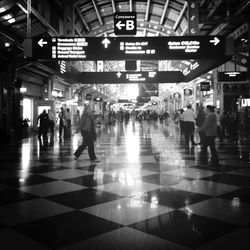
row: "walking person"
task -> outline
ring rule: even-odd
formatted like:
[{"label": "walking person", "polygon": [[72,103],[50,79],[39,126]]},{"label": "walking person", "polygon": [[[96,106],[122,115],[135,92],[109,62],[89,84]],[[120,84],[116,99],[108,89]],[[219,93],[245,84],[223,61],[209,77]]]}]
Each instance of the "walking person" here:
[{"label": "walking person", "polygon": [[186,146],[189,146],[189,142],[191,141],[193,147],[195,144],[194,139],[195,121],[195,116],[194,112],[191,108],[191,105],[187,105],[187,111],[186,109],[183,113],[184,128],[185,142]]},{"label": "walking person", "polygon": [[219,111],[218,111],[214,114],[216,114],[216,121],[217,131],[217,135],[220,141],[221,144],[223,141],[221,126],[221,119]]},{"label": "walking person", "polygon": [[201,150],[203,150],[204,145],[205,141],[205,136],[206,136],[204,131],[199,131],[199,129],[203,124],[205,120],[206,116],[203,106],[200,106],[198,110],[198,112],[196,120],[196,124],[198,127],[198,131],[200,139]]},{"label": "walking person", "polygon": [[131,117],[133,128],[135,126],[136,114],[135,108],[133,108],[131,112]]},{"label": "walking person", "polygon": [[86,147],[88,147],[88,151],[89,157],[92,162],[99,162],[95,154],[94,147],[94,142],[96,139],[96,134],[94,121],[92,113],[89,105],[87,106],[85,106],[83,112],[81,116],[80,121],[79,127],[77,133],[80,129],[81,134],[83,138],[82,143],[75,152],[74,155],[74,159],[76,159],[77,160]]},{"label": "walking person", "polygon": [[201,152],[201,159],[203,160],[207,160],[207,149],[208,145],[210,147],[211,155],[211,160],[210,164],[214,167],[219,166],[219,161],[218,156],[215,145],[215,139],[217,135],[217,122],[216,115],[214,112],[214,107],[210,105],[209,104],[206,108],[206,112],[207,114],[205,120],[203,124],[199,129],[199,131],[204,131],[205,135],[205,143],[202,151]]},{"label": "walking person", "polygon": [[48,127],[50,130],[53,137],[54,134],[55,120],[55,116],[53,112],[50,110],[48,112]]},{"label": "walking person", "polygon": [[42,135],[45,140],[47,138],[48,124],[49,123],[48,114],[46,112],[46,110],[42,110],[44,111],[38,116],[37,123],[39,124],[38,137],[40,139]]},{"label": "walking person", "polygon": [[61,110],[59,114],[59,136],[61,139],[62,133],[63,132],[64,132],[64,136],[65,136],[66,122],[65,113],[65,109],[64,111],[63,107],[61,107]]},{"label": "walking person", "polygon": [[180,123],[179,121],[180,125],[180,128],[181,134],[184,134],[184,120],[183,115],[184,111],[182,108],[180,111]]},{"label": "walking person", "polygon": [[71,136],[71,113],[69,108],[67,108],[65,114],[66,125],[65,130],[65,138],[70,138]]}]

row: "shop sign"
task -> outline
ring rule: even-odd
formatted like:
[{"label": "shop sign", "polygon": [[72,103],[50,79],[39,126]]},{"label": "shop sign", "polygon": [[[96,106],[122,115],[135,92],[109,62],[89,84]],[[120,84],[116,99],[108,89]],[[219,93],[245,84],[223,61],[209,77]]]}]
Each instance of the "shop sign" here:
[{"label": "shop sign", "polygon": [[244,107],[250,107],[250,98],[245,98],[247,99],[241,99],[241,106]]},{"label": "shop sign", "polygon": [[85,99],[87,100],[91,100],[92,98],[92,94],[86,94]]},{"label": "shop sign", "polygon": [[210,91],[210,82],[201,82],[200,85],[200,91]]},{"label": "shop sign", "polygon": [[184,95],[187,96],[191,96],[192,94],[192,90],[190,89],[184,89]]}]

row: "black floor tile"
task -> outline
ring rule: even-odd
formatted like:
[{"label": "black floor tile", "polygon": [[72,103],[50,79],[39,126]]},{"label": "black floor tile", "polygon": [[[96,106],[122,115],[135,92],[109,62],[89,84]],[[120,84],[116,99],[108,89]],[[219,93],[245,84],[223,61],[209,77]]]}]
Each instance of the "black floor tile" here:
[{"label": "black floor tile", "polygon": [[62,194],[46,197],[47,199],[76,209],[80,209],[91,206],[107,202],[114,200],[117,200],[125,197],[121,196],[103,191],[102,191],[95,189],[90,188],[86,188],[86,189],[79,190]]},{"label": "black floor tile", "polygon": [[53,249],[60,247],[63,247],[69,244],[84,240],[110,231],[121,227],[121,225],[94,216],[89,214],[78,211],[74,211],[60,215],[51,217],[44,219],[20,225],[16,227],[17,230],[33,239],[38,241],[47,246]]},{"label": "black floor tile", "polygon": [[231,185],[242,186],[250,186],[250,177],[248,176],[239,175],[235,175],[231,174],[223,173],[224,174],[220,174],[204,178],[202,179],[205,180],[210,181],[227,184]]},{"label": "black floor tile", "polygon": [[172,208],[177,209],[184,207],[187,205],[191,205],[191,204],[203,201],[212,197],[206,195],[195,193],[185,191],[172,188],[162,188],[160,189],[148,192],[143,196],[145,201],[150,202],[154,199],[155,200],[156,199],[159,205],[167,206]]},{"label": "black floor tile", "polygon": [[32,185],[44,183],[55,181],[55,179],[43,176],[35,175],[30,175],[24,178],[17,177],[5,179],[4,180],[0,180],[0,183],[5,184],[3,185],[14,187],[18,187]]},{"label": "black floor tile", "polygon": [[112,176],[106,175],[101,176],[100,180],[98,177],[99,176],[91,175],[86,175],[88,176],[84,176],[68,179],[64,180],[72,183],[89,187],[92,187],[109,183],[113,182],[113,180]]},{"label": "black floor tile", "polygon": [[48,172],[63,170],[69,169],[70,168],[66,167],[50,164],[52,165],[43,165],[38,167],[34,167],[29,170],[30,173],[37,174],[42,174]]},{"label": "black floor tile", "polygon": [[36,198],[36,196],[21,191],[13,188],[14,189],[8,189],[0,191],[0,205],[4,205],[12,203],[14,203],[22,201],[30,200]]},{"label": "black floor tile", "polygon": [[175,210],[175,211],[165,214],[131,225],[130,226],[136,229],[173,242],[195,249],[210,241],[222,236],[227,233],[232,231],[237,228],[230,224],[212,219],[192,214],[192,215],[181,211]]}]

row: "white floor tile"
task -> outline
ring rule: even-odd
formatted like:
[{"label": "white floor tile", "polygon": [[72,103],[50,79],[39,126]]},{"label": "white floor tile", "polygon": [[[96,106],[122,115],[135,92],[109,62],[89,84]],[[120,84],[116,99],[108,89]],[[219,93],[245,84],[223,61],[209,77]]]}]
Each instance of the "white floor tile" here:
[{"label": "white floor tile", "polygon": [[146,202],[138,199],[130,198],[126,198],[117,200],[90,207],[80,210],[91,214],[123,225],[127,225],[135,223],[155,216],[172,211],[173,209],[163,206],[158,205],[153,203]]}]

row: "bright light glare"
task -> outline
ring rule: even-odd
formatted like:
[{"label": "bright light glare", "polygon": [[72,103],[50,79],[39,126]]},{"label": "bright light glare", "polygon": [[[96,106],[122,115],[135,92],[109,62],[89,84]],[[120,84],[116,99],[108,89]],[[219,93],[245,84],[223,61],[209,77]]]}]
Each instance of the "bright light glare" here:
[{"label": "bright light glare", "polygon": [[10,23],[14,23],[16,21],[15,18],[12,18],[7,21]]},{"label": "bright light glare", "polygon": [[130,84],[126,85],[122,94],[124,95],[120,98],[123,99],[136,99],[139,94],[139,91],[138,84]]},{"label": "bright light glare", "polygon": [[7,20],[12,18],[13,16],[9,14],[8,14],[4,16],[3,15],[3,19]]},{"label": "bright light glare", "polygon": [[5,7],[1,7],[0,9],[0,13],[4,12],[5,10],[6,12],[6,8]]}]

